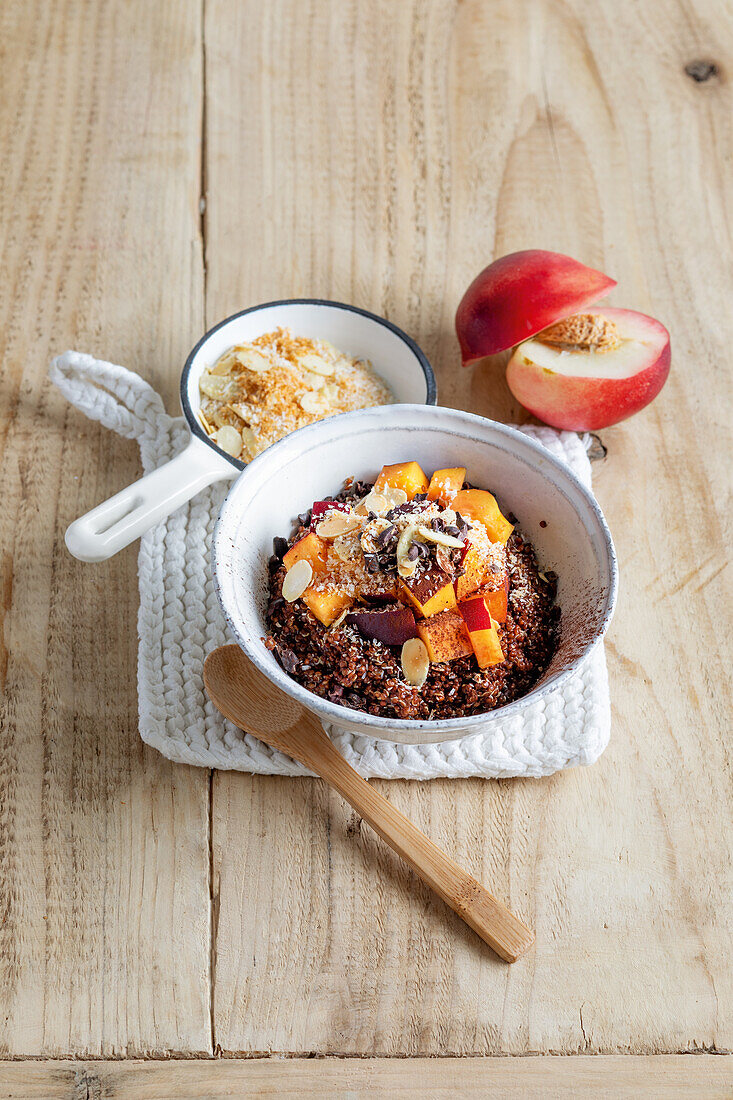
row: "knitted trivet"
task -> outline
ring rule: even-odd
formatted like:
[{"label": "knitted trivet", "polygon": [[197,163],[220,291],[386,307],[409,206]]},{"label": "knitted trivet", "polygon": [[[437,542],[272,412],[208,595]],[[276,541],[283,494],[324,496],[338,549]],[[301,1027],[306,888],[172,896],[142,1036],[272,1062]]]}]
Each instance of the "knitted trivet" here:
[{"label": "knitted trivet", "polygon": [[[205,696],[202,678],[203,660],[211,649],[230,641],[214,590],[210,570],[210,547],[214,522],[229,486],[225,481],[207,489],[142,538],[139,555],[140,590],[138,672],[140,733],[144,741],[172,760],[200,766],[282,775],[308,775],[307,770],[225,721]],[[575,765],[593,763],[605,748],[609,738],[610,712],[605,656],[599,645],[579,672],[556,691],[540,701],[526,703],[520,713],[493,727],[490,734],[476,733],[459,740],[423,746],[399,745],[348,734],[334,736],[341,753],[366,777],[401,778],[542,776]],[[49,375],[67,399],[87,416],[139,444],[144,472],[149,472],[181,451],[190,438],[185,419],[167,416],[160,397],[138,374],[71,350],[53,360]],[[583,441],[576,434],[525,426],[522,430],[566,462],[586,485],[590,485],[590,466]]]}]

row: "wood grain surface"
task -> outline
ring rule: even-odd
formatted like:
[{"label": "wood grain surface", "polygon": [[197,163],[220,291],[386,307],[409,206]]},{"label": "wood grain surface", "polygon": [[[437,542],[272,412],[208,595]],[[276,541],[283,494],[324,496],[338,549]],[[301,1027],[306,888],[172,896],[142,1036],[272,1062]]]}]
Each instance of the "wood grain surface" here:
[{"label": "wood grain surface", "polygon": [[495,1096],[517,1100],[571,1100],[575,1098],[601,1097],[616,1100],[676,1100],[728,1100],[733,1095],[728,1059],[705,1054],[697,1056],[603,1056],[472,1059],[338,1059],[279,1059],[135,1061],[44,1061],[0,1062],[0,1085],[6,1100],[171,1100],[218,1100],[225,1097],[347,1097],[351,1100],[377,1096],[398,1100],[415,1096],[446,1100]]},{"label": "wood grain surface", "polygon": [[[0,8],[0,157],[2,537],[0,661],[0,1056],[13,1057],[253,1054],[462,1055],[547,1053],[650,1054],[729,1049],[733,1043],[733,872],[731,846],[729,490],[733,120],[733,14],[727,0],[568,0],[402,0],[204,0],[8,1]],[[660,399],[633,420],[600,433],[608,456],[595,466],[595,489],[617,541],[622,593],[607,645],[614,715],[611,746],[595,766],[536,781],[378,782],[377,789],[537,930],[537,948],[511,968],[499,962],[320,782],[187,770],[142,748],[137,733],[135,682],[136,561],[134,547],[99,567],[73,562],[62,547],[65,524],[137,475],[136,449],[70,410],[44,379],[50,356],[70,346],[125,364],[152,380],[174,412],[178,375],[187,351],[207,325],[248,304],[295,295],[335,297],[385,314],[418,340],[437,369],[441,402],[509,421],[524,419],[503,382],[504,357],[461,371],[451,318],[466,283],[494,256],[531,245],[570,253],[619,279],[611,303],[653,312],[672,329],[673,371]],[[729,1059],[574,1060],[582,1072],[617,1073],[617,1090],[679,1072],[679,1094],[706,1074],[721,1096]],[[470,1072],[533,1076],[564,1062],[415,1062],[415,1087]],[[5,1069],[12,1088],[56,1072],[65,1097],[72,1068],[32,1064]],[[327,1062],[334,1088],[367,1089],[361,1062]],[[113,1095],[162,1095],[112,1065]],[[318,1088],[313,1062],[300,1062],[298,1092]],[[274,1069],[285,1089],[295,1062]]]}]

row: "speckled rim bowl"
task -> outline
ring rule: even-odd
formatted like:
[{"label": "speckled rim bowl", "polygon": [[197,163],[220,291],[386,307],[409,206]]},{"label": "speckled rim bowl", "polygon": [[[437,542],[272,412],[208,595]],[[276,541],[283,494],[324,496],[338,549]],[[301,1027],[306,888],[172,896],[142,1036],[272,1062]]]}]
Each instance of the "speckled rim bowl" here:
[{"label": "speckled rim bowl", "polygon": [[[395,405],[345,414],[322,421],[291,434],[256,458],[235,481],[222,507],[213,539],[213,572],[217,592],[230,629],[247,656],[277,686],[320,717],[326,728],[394,742],[422,744],[452,740],[489,727],[553,692],[580,667],[603,636],[613,614],[617,589],[617,563],[610,533],[597,502],[569,468],[538,443],[514,429],[469,413],[421,405]],[[521,532],[536,546],[540,568],[558,573],[558,602],[562,611],[560,645],[548,669],[530,694],[488,713],[454,719],[415,721],[378,717],[336,704],[312,694],[288,676],[263,643],[268,592],[268,565],[274,535],[288,536],[295,517],[319,498],[338,492],[347,475],[373,481],[384,463],[417,460],[428,473],[437,468],[466,466],[469,482],[492,490],[505,510],[517,515]]]}]

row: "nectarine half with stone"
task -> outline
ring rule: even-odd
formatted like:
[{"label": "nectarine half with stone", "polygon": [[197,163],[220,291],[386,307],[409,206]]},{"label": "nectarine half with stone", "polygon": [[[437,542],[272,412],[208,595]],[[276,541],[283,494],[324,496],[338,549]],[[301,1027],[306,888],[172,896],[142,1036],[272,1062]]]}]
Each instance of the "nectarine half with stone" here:
[{"label": "nectarine half with stone", "polygon": [[542,420],[556,428],[575,430],[597,430],[624,420],[649,404],[662,389],[670,370],[671,356],[669,332],[661,323],[646,315],[626,309],[605,308],[596,312],[578,315],[557,323],[516,347],[507,367],[507,382],[512,393],[523,406]]}]

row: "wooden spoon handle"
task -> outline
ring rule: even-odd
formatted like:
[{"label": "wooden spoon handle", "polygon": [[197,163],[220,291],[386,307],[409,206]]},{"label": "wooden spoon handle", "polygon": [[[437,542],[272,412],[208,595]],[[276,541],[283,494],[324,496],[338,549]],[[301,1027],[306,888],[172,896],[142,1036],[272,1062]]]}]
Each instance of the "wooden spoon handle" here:
[{"label": "wooden spoon handle", "polygon": [[340,793],[359,814],[466,923],[505,961],[514,962],[531,947],[535,939],[534,934],[525,924],[437,846],[351,767],[314,720],[308,723],[308,734],[300,742],[298,756]]}]

